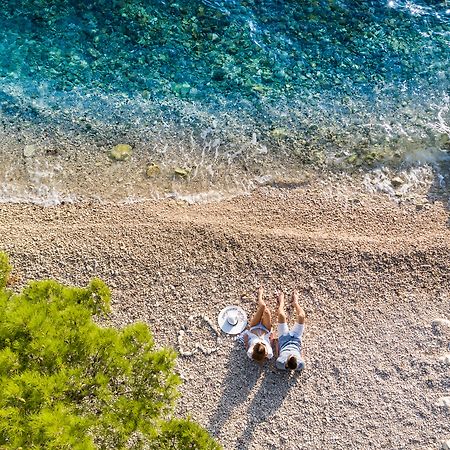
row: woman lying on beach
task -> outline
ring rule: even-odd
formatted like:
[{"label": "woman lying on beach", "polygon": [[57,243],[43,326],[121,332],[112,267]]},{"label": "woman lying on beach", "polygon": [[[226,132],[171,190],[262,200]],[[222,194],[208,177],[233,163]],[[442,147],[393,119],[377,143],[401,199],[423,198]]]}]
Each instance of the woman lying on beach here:
[{"label": "woman lying on beach", "polygon": [[263,288],[259,287],[257,295],[257,301],[258,307],[256,312],[250,321],[248,330],[244,331],[242,335],[247,353],[249,358],[258,362],[261,363],[273,357],[272,342],[272,322],[270,312],[263,299]]}]

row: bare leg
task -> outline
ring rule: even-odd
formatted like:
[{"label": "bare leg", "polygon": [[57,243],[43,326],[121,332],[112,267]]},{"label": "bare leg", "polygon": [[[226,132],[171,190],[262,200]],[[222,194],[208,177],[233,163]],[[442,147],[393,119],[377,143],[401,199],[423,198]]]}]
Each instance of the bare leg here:
[{"label": "bare leg", "polygon": [[277,304],[278,306],[278,323],[286,323],[286,317],[285,306],[284,293],[280,292],[278,296]]},{"label": "bare leg", "polygon": [[258,300],[257,302],[258,306],[257,310],[250,320],[249,326],[252,327],[262,322],[263,315],[266,309],[266,305],[263,299],[263,288],[259,286],[258,293]]},{"label": "bare leg", "polygon": [[292,304],[296,312],[296,319],[297,323],[302,324],[306,323],[305,322],[305,312],[298,302],[299,295],[297,290],[294,290],[293,294],[292,295]]},{"label": "bare leg", "polygon": [[266,307],[263,313],[261,322],[263,326],[267,328],[270,331],[272,327],[272,321],[271,314],[268,308]]}]

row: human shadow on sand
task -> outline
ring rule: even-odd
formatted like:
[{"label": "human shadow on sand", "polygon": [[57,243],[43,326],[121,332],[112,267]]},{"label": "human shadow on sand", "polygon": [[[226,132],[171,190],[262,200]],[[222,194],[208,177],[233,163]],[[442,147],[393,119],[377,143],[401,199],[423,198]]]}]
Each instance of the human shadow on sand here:
[{"label": "human shadow on sand", "polygon": [[260,367],[246,357],[242,344],[236,342],[227,364],[228,372],[223,384],[224,390],[214,415],[210,420],[208,429],[218,436],[236,407],[248,400],[259,378],[263,377],[261,383],[251,402],[247,412],[248,420],[237,443],[239,449],[246,450],[250,448],[255,430],[258,425],[270,419],[280,407],[290,390],[297,384],[299,375],[293,375],[275,370],[272,361]]},{"label": "human shadow on sand", "polygon": [[[248,409],[248,419],[244,430],[238,441],[238,449],[247,450],[251,448],[255,429],[265,422],[270,421],[271,417],[278,411],[289,392],[293,388],[299,383],[299,374],[293,374],[285,372],[277,371],[272,367],[266,366],[263,380]],[[272,448],[269,444],[266,449]]]},{"label": "human shadow on sand", "polygon": [[243,344],[236,341],[233,349],[230,355],[227,366],[228,371],[224,383],[224,390],[221,398],[214,415],[211,419],[209,429],[213,431],[215,435],[219,434],[234,409],[241,403],[245,402],[261,374],[261,370],[251,361],[247,358],[243,349]]}]

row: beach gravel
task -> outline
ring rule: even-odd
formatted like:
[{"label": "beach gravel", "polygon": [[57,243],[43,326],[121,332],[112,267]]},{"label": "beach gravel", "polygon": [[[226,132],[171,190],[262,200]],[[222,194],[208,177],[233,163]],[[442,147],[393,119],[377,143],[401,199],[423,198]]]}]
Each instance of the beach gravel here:
[{"label": "beach gravel", "polygon": [[[31,279],[54,278],[62,282],[83,285],[93,277],[101,277],[112,289],[112,314],[107,324],[121,326],[138,320],[149,323],[158,345],[178,346],[180,329],[185,352],[193,354],[178,358],[177,368],[183,380],[177,410],[180,415],[190,415],[209,430],[227,449],[416,449],[440,449],[450,437],[450,410],[439,402],[450,395],[450,371],[443,358],[448,354],[450,335],[450,247],[449,212],[442,202],[430,202],[428,209],[417,209],[413,203],[395,204],[388,196],[306,186],[295,189],[262,188],[251,195],[216,203],[191,205],[173,200],[127,204],[78,203],[47,208],[30,205],[0,205],[0,249],[9,252],[19,284]],[[306,368],[299,376],[276,372],[270,363],[260,368],[247,359],[240,343],[222,334],[219,341],[212,327],[220,310],[228,304],[239,304],[250,316],[254,311],[255,288],[264,285],[268,303],[274,312],[276,289],[299,290],[307,316],[304,344]]]}]

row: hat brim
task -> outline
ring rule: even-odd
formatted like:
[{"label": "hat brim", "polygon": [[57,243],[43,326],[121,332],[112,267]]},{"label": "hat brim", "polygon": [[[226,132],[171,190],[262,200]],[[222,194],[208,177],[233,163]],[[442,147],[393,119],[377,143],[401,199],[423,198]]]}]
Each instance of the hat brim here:
[{"label": "hat brim", "polygon": [[[241,333],[245,328],[247,324],[247,318],[246,314],[244,310],[238,306],[231,305],[224,308],[219,314],[218,319],[218,323],[222,331],[228,334],[235,335]],[[232,310],[236,311],[238,322],[234,325],[230,324],[227,319],[227,313]]]}]

